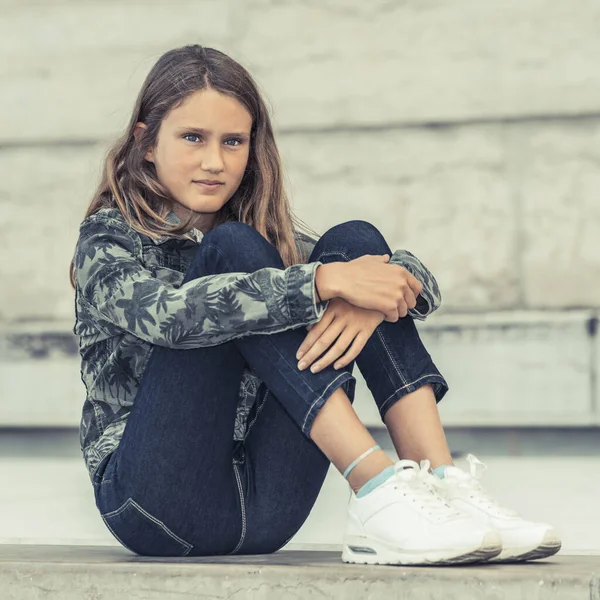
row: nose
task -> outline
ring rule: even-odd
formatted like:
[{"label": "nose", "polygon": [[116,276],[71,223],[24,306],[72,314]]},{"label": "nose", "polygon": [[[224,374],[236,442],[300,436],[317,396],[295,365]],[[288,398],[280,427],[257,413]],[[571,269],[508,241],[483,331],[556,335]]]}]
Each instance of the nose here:
[{"label": "nose", "polygon": [[219,141],[218,140],[212,141],[205,146],[205,150],[202,155],[201,168],[207,171],[215,172],[219,172],[223,170],[224,164],[222,154],[222,149]]}]

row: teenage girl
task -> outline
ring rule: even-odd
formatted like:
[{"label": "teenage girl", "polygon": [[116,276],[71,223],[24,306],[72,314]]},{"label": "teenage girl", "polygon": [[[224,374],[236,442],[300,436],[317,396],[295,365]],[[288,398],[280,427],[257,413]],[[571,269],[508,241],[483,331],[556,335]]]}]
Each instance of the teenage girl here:
[{"label": "teenage girl", "polygon": [[[560,550],[560,540],[550,526],[526,521],[493,501],[476,481],[477,458],[469,456],[469,472],[454,466],[436,407],[449,388],[421,341],[413,320],[425,318],[440,305],[436,279],[414,255],[404,250],[392,251],[376,226],[361,220],[342,222],[316,237],[293,215],[283,188],[283,172],[267,109],[251,75],[235,60],[215,49],[192,45],[168,51],[154,65],[143,84],[126,131],[107,153],[101,181],[81,224],[71,271],[76,313],[74,332],[79,338],[82,380],[87,390],[80,427],[81,447],[102,519],[117,540],[134,553],[151,556],[187,556],[271,553],[284,546],[307,520],[331,463],[348,480],[350,492],[342,561],[373,564],[438,564],[543,558]],[[353,411],[355,362],[364,377],[400,459],[396,463],[377,444]]]}]

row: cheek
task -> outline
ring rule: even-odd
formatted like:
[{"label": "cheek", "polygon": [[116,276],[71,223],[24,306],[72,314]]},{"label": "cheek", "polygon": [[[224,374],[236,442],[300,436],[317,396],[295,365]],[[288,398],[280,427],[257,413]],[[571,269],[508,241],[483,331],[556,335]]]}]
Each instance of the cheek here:
[{"label": "cheek", "polygon": [[160,169],[157,171],[161,180],[168,184],[173,185],[182,184],[182,179],[191,169],[188,163],[191,162],[182,153],[171,152],[163,154],[160,164]]},{"label": "cheek", "polygon": [[242,179],[246,169],[248,160],[248,156],[247,155],[244,157],[240,158],[240,160],[236,161],[235,169],[237,176],[238,183]]}]

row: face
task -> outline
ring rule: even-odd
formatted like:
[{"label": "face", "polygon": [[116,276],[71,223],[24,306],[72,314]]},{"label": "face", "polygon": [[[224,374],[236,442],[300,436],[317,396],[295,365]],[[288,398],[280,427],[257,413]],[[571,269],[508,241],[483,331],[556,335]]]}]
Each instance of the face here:
[{"label": "face", "polygon": [[[193,93],[178,107],[172,110],[162,122],[159,131],[156,145],[144,157],[154,163],[159,181],[169,192],[176,202],[174,212],[179,218],[187,218],[190,210],[198,214],[194,226],[205,233],[211,228],[215,213],[228,201],[237,189],[243,177],[248,161],[252,120],[251,115],[243,105],[235,99],[211,89],[204,89]],[[220,181],[220,185],[208,186],[200,184],[202,180]],[[136,126],[136,136],[146,125],[139,122]]]}]

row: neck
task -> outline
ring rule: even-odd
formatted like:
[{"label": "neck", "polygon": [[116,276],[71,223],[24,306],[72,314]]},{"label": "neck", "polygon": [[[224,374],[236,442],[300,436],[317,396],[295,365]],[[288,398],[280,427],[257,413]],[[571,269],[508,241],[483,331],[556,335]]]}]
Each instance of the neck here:
[{"label": "neck", "polygon": [[188,218],[192,213],[195,217],[190,228],[191,229],[199,229],[204,234],[211,229],[214,219],[214,214],[210,213],[196,213],[187,208],[175,203],[173,207],[173,211],[178,218],[183,221]]}]

